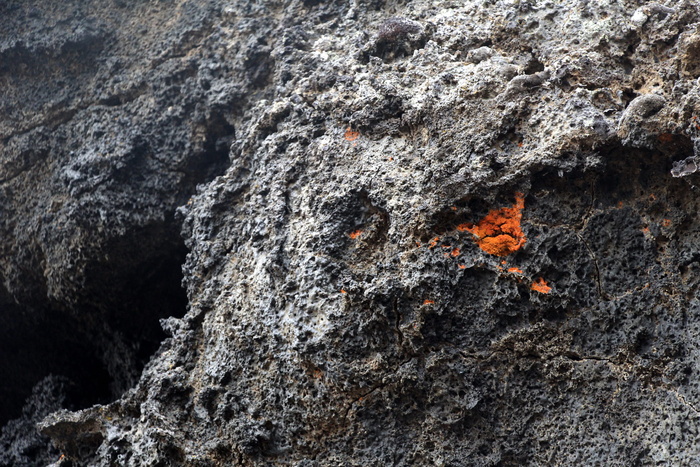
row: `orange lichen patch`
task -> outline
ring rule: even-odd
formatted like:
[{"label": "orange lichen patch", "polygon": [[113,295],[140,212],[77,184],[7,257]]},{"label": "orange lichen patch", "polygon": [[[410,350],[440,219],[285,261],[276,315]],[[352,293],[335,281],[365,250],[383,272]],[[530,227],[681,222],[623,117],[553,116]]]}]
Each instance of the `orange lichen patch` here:
[{"label": "orange lichen patch", "polygon": [[451,206],[451,210],[453,211],[457,211],[457,207],[455,206]]},{"label": "orange lichen patch", "polygon": [[669,133],[663,133],[658,136],[658,140],[663,143],[669,143],[673,141],[674,139],[674,135]]},{"label": "orange lichen patch", "polygon": [[548,294],[551,290],[552,289],[542,277],[540,277],[540,278],[533,282],[531,286],[531,289],[540,293]]},{"label": "orange lichen patch", "polygon": [[650,233],[650,230],[648,226],[646,226],[641,229],[641,230],[643,233],[648,234]]},{"label": "orange lichen patch", "polygon": [[450,252],[450,256],[455,257],[459,256],[461,252],[459,248],[455,248]]},{"label": "orange lichen patch", "polygon": [[498,256],[505,256],[515,252],[525,243],[526,238],[520,226],[524,204],[524,197],[522,193],[516,193],[516,203],[511,207],[501,208],[490,211],[477,225],[467,224],[461,224],[457,226],[457,230],[470,232],[477,237],[476,241],[479,247],[487,253]]},{"label": "orange lichen patch", "polygon": [[458,267],[460,269],[466,269],[466,265],[462,264],[459,264]]},{"label": "orange lichen patch", "polygon": [[617,207],[620,208],[624,207],[624,203],[621,201],[620,200],[617,204]]},{"label": "orange lichen patch", "polygon": [[512,267],[507,270],[507,271],[511,273],[516,273],[523,274],[523,271],[520,269],[516,267]]},{"label": "orange lichen patch", "polygon": [[351,127],[348,127],[345,132],[344,136],[345,140],[350,141],[355,141],[360,135],[360,133],[351,129]]},{"label": "orange lichen patch", "polygon": [[438,245],[439,240],[439,237],[434,237],[429,243],[429,249],[431,249]]},{"label": "orange lichen patch", "polygon": [[450,245],[441,245],[442,248],[445,248],[448,249],[453,247]]},{"label": "orange lichen patch", "polygon": [[343,289],[341,289],[340,292],[342,294],[347,294],[347,291]]},{"label": "orange lichen patch", "polygon": [[363,232],[362,228],[348,234],[348,236],[352,239],[357,239]]},{"label": "orange lichen patch", "polygon": [[667,227],[671,226],[671,222],[672,223],[670,219],[663,219],[663,222],[662,220],[661,224],[663,227]]},{"label": "orange lichen patch", "polygon": [[432,300],[426,299],[425,301],[424,299],[423,305],[430,305],[436,303]]}]

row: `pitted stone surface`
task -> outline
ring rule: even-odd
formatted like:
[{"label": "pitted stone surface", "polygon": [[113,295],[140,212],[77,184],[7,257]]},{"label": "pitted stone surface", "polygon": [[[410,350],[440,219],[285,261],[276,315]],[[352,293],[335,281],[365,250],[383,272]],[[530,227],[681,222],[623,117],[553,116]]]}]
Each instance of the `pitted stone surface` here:
[{"label": "pitted stone surface", "polygon": [[[106,289],[83,274],[111,252],[113,239],[143,225],[180,226],[188,253],[183,267],[188,306],[185,316],[162,321],[170,336],[145,367],[136,386],[108,405],[49,416],[40,426],[74,462],[97,465],[684,465],[700,456],[697,429],[700,418],[698,280],[700,253],[696,173],[674,178],[679,162],[697,155],[700,8],[694,3],[500,1],[422,2],[119,2],[97,9],[77,1],[49,38],[39,32],[50,25],[22,6],[0,8],[27,32],[3,35],[0,56],[25,57],[0,72],[11,81],[34,59],[68,63],[88,84],[53,105],[20,82],[15,85],[34,100],[26,114],[7,112],[2,150],[11,156],[0,178],[8,212],[0,227],[31,232],[4,246],[2,299],[28,305],[37,297],[76,313],[76,305]],[[500,256],[480,247],[474,225],[503,208],[517,210],[523,241]],[[126,263],[158,249],[151,230],[122,245]],[[37,236],[48,225],[37,221],[53,205],[66,233]],[[13,182],[26,191],[31,176],[40,190],[22,205],[8,195]],[[83,61],[69,51],[85,42],[93,44]],[[220,170],[221,154],[228,155],[228,169]]]}]

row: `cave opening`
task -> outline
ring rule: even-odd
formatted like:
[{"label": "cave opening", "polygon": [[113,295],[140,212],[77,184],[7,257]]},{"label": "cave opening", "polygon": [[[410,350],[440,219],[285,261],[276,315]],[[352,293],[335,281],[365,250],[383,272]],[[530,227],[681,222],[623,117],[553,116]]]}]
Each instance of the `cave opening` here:
[{"label": "cave opening", "polygon": [[[111,402],[136,384],[143,368],[167,336],[161,328],[159,320],[168,317],[182,318],[187,308],[187,296],[181,284],[183,278],[181,270],[187,251],[182,240],[174,237],[180,230],[160,226],[148,229],[138,235],[122,239],[110,246],[114,261],[92,264],[83,301],[72,309],[46,307],[39,309],[5,303],[0,306],[0,354],[5,357],[0,365],[0,400],[0,426],[23,415],[23,409],[33,387],[49,376],[64,377],[71,382],[65,386],[64,408],[74,410]],[[160,243],[160,248],[154,248],[152,243]],[[171,235],[165,235],[165,230],[172,230]]]},{"label": "cave opening", "polygon": [[[73,303],[54,303],[46,299],[38,305],[19,304],[4,288],[0,287],[0,378],[0,427],[17,418],[40,420],[40,416],[28,412],[30,395],[47,377],[65,378],[62,408],[76,410],[111,402],[136,385],[145,366],[168,336],[161,327],[160,320],[170,317],[181,318],[187,312],[188,300],[184,287],[182,267],[188,252],[181,234],[182,220],[176,217],[174,208],[187,202],[198,184],[205,183],[224,173],[229,166],[229,147],[236,130],[223,118],[216,115],[205,126],[205,144],[181,166],[183,177],[175,189],[174,206],[164,206],[163,218],[146,225],[128,228],[120,235],[107,238],[89,254],[90,260],[85,264],[84,281]],[[41,412],[41,407],[31,406],[32,410]]]}]

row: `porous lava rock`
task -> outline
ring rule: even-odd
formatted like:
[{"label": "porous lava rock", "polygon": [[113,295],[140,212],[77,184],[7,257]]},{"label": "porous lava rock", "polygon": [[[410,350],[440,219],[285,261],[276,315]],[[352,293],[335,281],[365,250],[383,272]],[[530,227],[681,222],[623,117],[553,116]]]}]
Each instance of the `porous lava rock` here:
[{"label": "porous lava rock", "polygon": [[[37,332],[30,342],[56,342],[30,353],[11,391],[19,403],[7,406],[5,420],[20,416],[23,399],[48,372],[73,380],[84,392],[38,425],[63,456],[56,465],[152,466],[297,465],[692,465],[699,456],[700,386],[700,230],[697,173],[677,168],[700,148],[700,8],[696,2],[448,0],[382,1],[72,1],[59,5],[12,0],[0,4],[0,75],[7,91],[0,95],[0,202],[2,323],[20,323],[3,339],[5,352],[22,347],[22,336]],[[103,382],[93,387],[66,355],[85,355]],[[9,358],[0,372],[17,371]],[[187,295],[178,296],[180,278]]]}]

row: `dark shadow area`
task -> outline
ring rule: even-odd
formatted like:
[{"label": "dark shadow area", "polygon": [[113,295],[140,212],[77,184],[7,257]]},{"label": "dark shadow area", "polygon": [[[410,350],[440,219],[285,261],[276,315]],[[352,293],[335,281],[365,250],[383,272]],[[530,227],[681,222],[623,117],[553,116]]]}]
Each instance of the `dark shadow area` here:
[{"label": "dark shadow area", "polygon": [[[180,235],[181,221],[170,214],[161,222],[132,229],[123,235],[109,239],[89,254],[92,259],[85,267],[85,280],[73,304],[57,303],[48,305],[45,297],[37,297],[36,302],[44,306],[17,305],[5,290],[0,291],[0,426],[22,415],[22,409],[34,386],[49,375],[65,377],[71,382],[64,408],[74,410],[111,402],[136,384],[144,367],[166,337],[159,320],[169,317],[180,318],[186,313],[188,301],[183,285],[182,265],[185,261],[187,250]],[[193,156],[185,168],[187,175],[177,190],[179,203],[185,203],[198,184],[206,182],[223,173],[229,165],[228,152],[233,128],[222,119],[215,119],[208,131],[209,143],[200,154]]]},{"label": "dark shadow area", "polygon": [[70,310],[34,309],[5,303],[0,306],[0,368],[0,425],[20,416],[26,399],[36,384],[48,375],[66,376],[72,384],[66,398],[66,409],[78,409],[101,403],[108,403],[135,384],[144,366],[166,336],[159,323],[159,319],[171,316],[183,317],[187,306],[187,297],[183,288],[181,267],[187,252],[177,233],[180,227],[173,223],[168,229],[162,226],[145,229],[132,237],[118,240],[108,247],[113,260],[105,263],[94,263],[89,273],[90,281],[86,283],[83,303]]},{"label": "dark shadow area", "polygon": [[78,408],[108,401],[110,396],[110,377],[98,353],[92,344],[90,338],[81,330],[82,325],[64,314],[49,310],[28,310],[22,307],[3,304],[0,308],[0,354],[2,358],[0,365],[0,380],[4,382],[0,387],[0,425],[4,425],[9,420],[20,416],[26,399],[36,384],[49,374],[59,374],[65,376],[75,383],[67,395],[67,408]]},{"label": "dark shadow area", "polygon": [[113,240],[104,250],[109,251],[110,260],[106,262],[93,262],[88,271],[89,281],[85,285],[86,294],[83,305],[72,311],[73,315],[78,316],[96,352],[100,353],[103,363],[110,375],[110,392],[113,399],[135,385],[144,366],[166,336],[159,323],[160,319],[172,316],[179,318],[184,315],[187,305],[187,297],[182,285],[182,267],[187,251],[179,236],[179,224],[172,220],[166,224],[160,224],[134,231],[129,236]]}]

